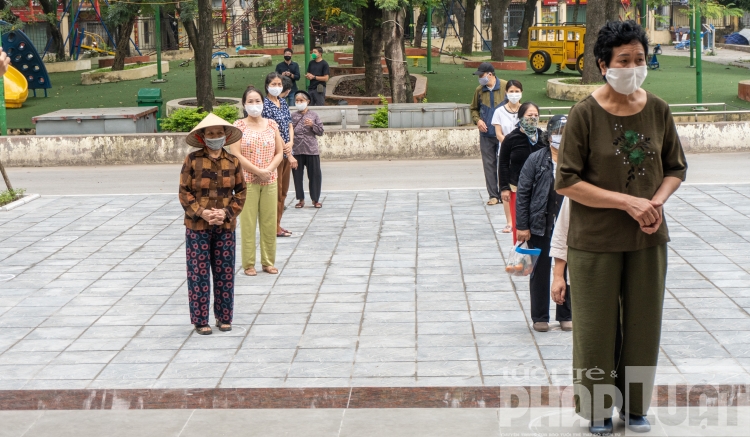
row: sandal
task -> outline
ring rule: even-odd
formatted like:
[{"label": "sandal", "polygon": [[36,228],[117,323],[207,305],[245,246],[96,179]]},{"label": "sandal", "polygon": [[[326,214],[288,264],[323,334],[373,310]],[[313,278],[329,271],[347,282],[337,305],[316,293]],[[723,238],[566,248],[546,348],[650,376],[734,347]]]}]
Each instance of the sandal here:
[{"label": "sandal", "polygon": [[295,206],[295,208],[303,208],[304,206],[304,200],[300,200]]},{"label": "sandal", "polygon": [[314,202],[313,204],[315,208],[322,208],[322,204],[319,202]]},{"label": "sandal", "polygon": [[502,233],[511,233],[512,231],[512,226],[510,225],[506,225],[504,229],[503,228]]},{"label": "sandal", "polygon": [[247,276],[257,276],[257,272],[255,268],[254,267],[250,267],[244,270],[244,274]]},{"label": "sandal", "polygon": [[195,325],[195,331],[200,335],[211,335],[212,333],[210,326],[206,325]]},{"label": "sandal", "polygon": [[290,237],[292,236],[291,232],[285,231],[286,230],[282,230],[277,232],[277,237]]},{"label": "sandal", "polygon": [[283,228],[280,228],[282,232],[287,233],[290,235],[294,234],[290,231]]},{"label": "sandal", "polygon": [[273,266],[263,266],[262,269],[265,272],[271,274],[278,274],[278,269]]},{"label": "sandal", "polygon": [[223,332],[227,332],[232,330],[232,325],[229,323],[225,323],[218,321],[216,321],[216,327],[220,329],[219,330]]}]

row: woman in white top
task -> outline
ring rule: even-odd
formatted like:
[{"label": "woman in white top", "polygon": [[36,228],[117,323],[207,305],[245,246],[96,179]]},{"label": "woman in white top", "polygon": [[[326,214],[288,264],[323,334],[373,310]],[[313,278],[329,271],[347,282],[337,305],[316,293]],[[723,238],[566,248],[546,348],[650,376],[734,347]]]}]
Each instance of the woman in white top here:
[{"label": "woman in white top", "polygon": [[[506,84],[506,94],[507,102],[496,109],[493,115],[491,123],[495,128],[496,136],[501,144],[506,136],[517,127],[518,119],[518,111],[521,105],[520,101],[522,97],[522,85],[520,81],[516,80],[509,80]],[[508,233],[512,232],[513,224],[508,202],[503,202],[507,226],[503,229],[503,233]],[[498,156],[500,150],[498,147]]]}]

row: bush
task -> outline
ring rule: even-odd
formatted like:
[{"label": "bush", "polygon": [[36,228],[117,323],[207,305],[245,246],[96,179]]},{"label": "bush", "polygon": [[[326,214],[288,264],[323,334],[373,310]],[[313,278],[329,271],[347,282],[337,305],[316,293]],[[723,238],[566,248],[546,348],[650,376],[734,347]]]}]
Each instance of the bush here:
[{"label": "bush", "polygon": [[[160,119],[162,130],[170,132],[189,132],[203,120],[209,114],[200,108],[183,108],[175,111],[167,118]],[[238,108],[233,105],[224,104],[214,108],[213,113],[228,122],[233,123],[239,116]]]},{"label": "bush", "polygon": [[0,206],[3,206],[16,200],[21,196],[22,196],[25,191],[24,189],[17,189],[13,190],[7,190],[0,192]]},{"label": "bush", "polygon": [[368,121],[369,126],[373,128],[389,128],[388,117],[388,101],[384,95],[379,95],[383,107],[377,109],[373,116],[372,120]]}]

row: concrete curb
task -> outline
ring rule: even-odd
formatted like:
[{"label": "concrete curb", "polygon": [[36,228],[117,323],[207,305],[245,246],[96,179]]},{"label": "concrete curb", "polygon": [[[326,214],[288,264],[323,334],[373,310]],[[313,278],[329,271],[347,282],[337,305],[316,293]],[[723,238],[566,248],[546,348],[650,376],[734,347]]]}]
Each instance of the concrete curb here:
[{"label": "concrete curb", "polygon": [[9,211],[15,209],[41,197],[40,194],[32,194],[24,196],[20,199],[0,207],[0,211]]}]

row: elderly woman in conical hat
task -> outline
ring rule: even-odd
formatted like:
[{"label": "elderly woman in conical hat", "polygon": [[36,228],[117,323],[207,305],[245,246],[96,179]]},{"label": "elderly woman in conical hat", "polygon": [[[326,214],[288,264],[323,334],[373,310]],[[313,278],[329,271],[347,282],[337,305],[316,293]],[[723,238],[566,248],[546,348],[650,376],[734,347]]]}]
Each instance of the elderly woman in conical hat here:
[{"label": "elderly woman in conical hat", "polygon": [[238,158],[225,150],[224,146],[238,141],[242,136],[241,131],[216,115],[210,114],[186,136],[186,143],[198,149],[185,157],[180,177],[179,198],[185,211],[187,274],[191,322],[198,334],[207,335],[212,332],[209,322],[210,291],[212,281],[214,300],[213,306],[216,325],[221,331],[231,331],[232,325],[234,294],[235,239],[236,220],[245,203],[246,186],[241,166]]}]

